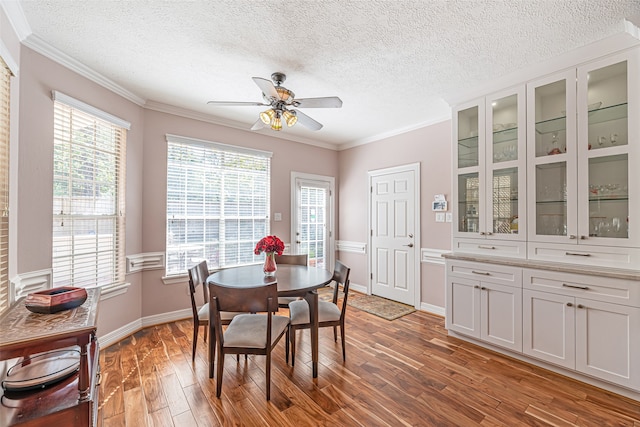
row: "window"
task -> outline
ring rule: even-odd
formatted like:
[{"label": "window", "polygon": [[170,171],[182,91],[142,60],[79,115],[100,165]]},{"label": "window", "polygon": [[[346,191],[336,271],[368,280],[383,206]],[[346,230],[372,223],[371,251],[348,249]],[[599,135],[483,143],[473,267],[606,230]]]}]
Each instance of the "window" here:
[{"label": "window", "polygon": [[167,135],[167,218],[166,241],[166,275],[184,274],[190,266],[205,259],[211,269],[257,262],[259,258],[253,252],[256,242],[269,233],[270,189],[270,153],[171,135]]},{"label": "window", "polygon": [[85,287],[124,283],[125,269],[124,243],[125,219],[125,169],[126,131],[131,126],[126,122],[58,92],[54,92],[54,155],[53,198],[53,285]]},{"label": "window", "polygon": [[9,149],[10,141],[9,137],[10,121],[10,79],[12,74],[4,60],[0,56],[0,314],[4,312],[9,306],[9,292],[8,263],[9,247],[8,243],[9,229]]}]

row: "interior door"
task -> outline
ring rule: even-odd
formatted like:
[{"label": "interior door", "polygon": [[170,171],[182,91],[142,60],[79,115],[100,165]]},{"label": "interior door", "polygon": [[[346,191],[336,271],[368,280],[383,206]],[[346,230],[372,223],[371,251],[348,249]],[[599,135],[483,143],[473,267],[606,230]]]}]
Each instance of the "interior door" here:
[{"label": "interior door", "polygon": [[419,164],[369,172],[371,189],[370,208],[370,223],[371,227],[370,242],[371,290],[373,294],[414,306],[419,299],[416,295],[420,275],[416,268],[420,266],[416,257],[419,253],[419,205],[418,201],[419,187]]},{"label": "interior door", "polygon": [[310,266],[320,267],[331,271],[333,267],[333,209],[333,203],[334,181],[333,177],[328,177],[292,172],[292,229],[291,233],[292,239],[290,254],[307,254]]}]

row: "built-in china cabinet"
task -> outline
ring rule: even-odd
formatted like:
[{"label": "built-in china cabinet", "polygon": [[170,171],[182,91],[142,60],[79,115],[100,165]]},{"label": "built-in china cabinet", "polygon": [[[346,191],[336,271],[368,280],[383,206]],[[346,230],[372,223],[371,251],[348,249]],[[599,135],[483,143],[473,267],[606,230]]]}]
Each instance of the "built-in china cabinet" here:
[{"label": "built-in china cabinet", "polygon": [[640,223],[640,47],[635,47],[525,81],[520,85],[454,106],[453,120],[453,252],[447,257],[446,328],[453,334],[640,400]]}]

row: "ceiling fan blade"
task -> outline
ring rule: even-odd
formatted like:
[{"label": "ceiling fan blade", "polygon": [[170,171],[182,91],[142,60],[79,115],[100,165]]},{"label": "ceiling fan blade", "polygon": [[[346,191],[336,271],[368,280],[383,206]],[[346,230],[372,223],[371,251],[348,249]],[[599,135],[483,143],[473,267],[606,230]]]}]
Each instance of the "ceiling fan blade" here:
[{"label": "ceiling fan blade", "polygon": [[299,99],[295,99],[292,104],[296,107],[301,108],[340,108],[342,105],[342,100],[338,97],[334,96],[332,97],[326,97]]},{"label": "ceiling fan blade", "polygon": [[215,101],[208,101],[207,104],[210,104],[220,106],[267,106],[270,104],[266,104],[258,102],[247,102]]},{"label": "ceiling fan blade", "polygon": [[320,130],[323,126],[323,125],[305,114],[298,110],[291,110],[294,111],[298,119],[298,123],[299,123],[311,130],[315,131]]},{"label": "ceiling fan blade", "polygon": [[276,100],[280,100],[280,96],[278,94],[273,83],[269,80],[263,78],[257,77],[252,77],[252,78],[256,84],[265,95],[270,98],[275,98]]},{"label": "ceiling fan blade", "polygon": [[254,131],[262,129],[265,125],[261,119],[258,119],[253,125],[250,130]]}]

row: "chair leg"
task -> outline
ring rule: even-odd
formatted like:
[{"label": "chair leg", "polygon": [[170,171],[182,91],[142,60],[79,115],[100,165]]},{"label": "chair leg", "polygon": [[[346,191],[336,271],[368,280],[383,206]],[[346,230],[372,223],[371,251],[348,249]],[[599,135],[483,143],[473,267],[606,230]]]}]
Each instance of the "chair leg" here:
[{"label": "chair leg", "polygon": [[221,392],[222,382],[222,378],[224,366],[224,360],[225,356],[224,352],[222,348],[218,348],[218,364],[217,368],[216,389],[216,394],[217,398],[220,398]]},{"label": "chair leg", "polygon": [[[209,378],[213,378],[214,374],[214,364],[216,349],[216,339],[215,330],[212,329],[211,334],[211,336],[209,342]],[[207,326],[207,330],[209,328],[208,324]]]},{"label": "chair leg", "polygon": [[335,325],[333,328],[334,340],[334,342],[337,342],[337,328]]},{"label": "chair leg", "polygon": [[265,368],[266,376],[266,398],[268,402],[270,399],[270,391],[271,369],[271,352],[269,349],[266,354],[266,364]]},{"label": "chair leg", "polygon": [[290,341],[289,343],[290,337],[290,328],[288,327],[286,331],[285,340],[285,360],[287,365],[289,362],[289,355]]},{"label": "chair leg", "polygon": [[208,334],[208,322],[205,326],[204,335],[204,340],[205,344],[207,342]]},{"label": "chair leg", "polygon": [[295,328],[291,328],[290,338],[291,348],[291,366],[293,367],[295,364],[295,344],[296,330]]},{"label": "chair leg", "polygon": [[341,324],[340,328],[341,336],[342,350],[343,358],[343,362],[346,361],[346,352],[345,341],[346,343],[345,336],[345,331],[344,324]]},{"label": "chair leg", "polygon": [[199,328],[199,322],[195,321],[194,322],[193,332],[192,347],[192,362],[196,361],[195,360],[195,355],[196,351],[197,343]]}]

